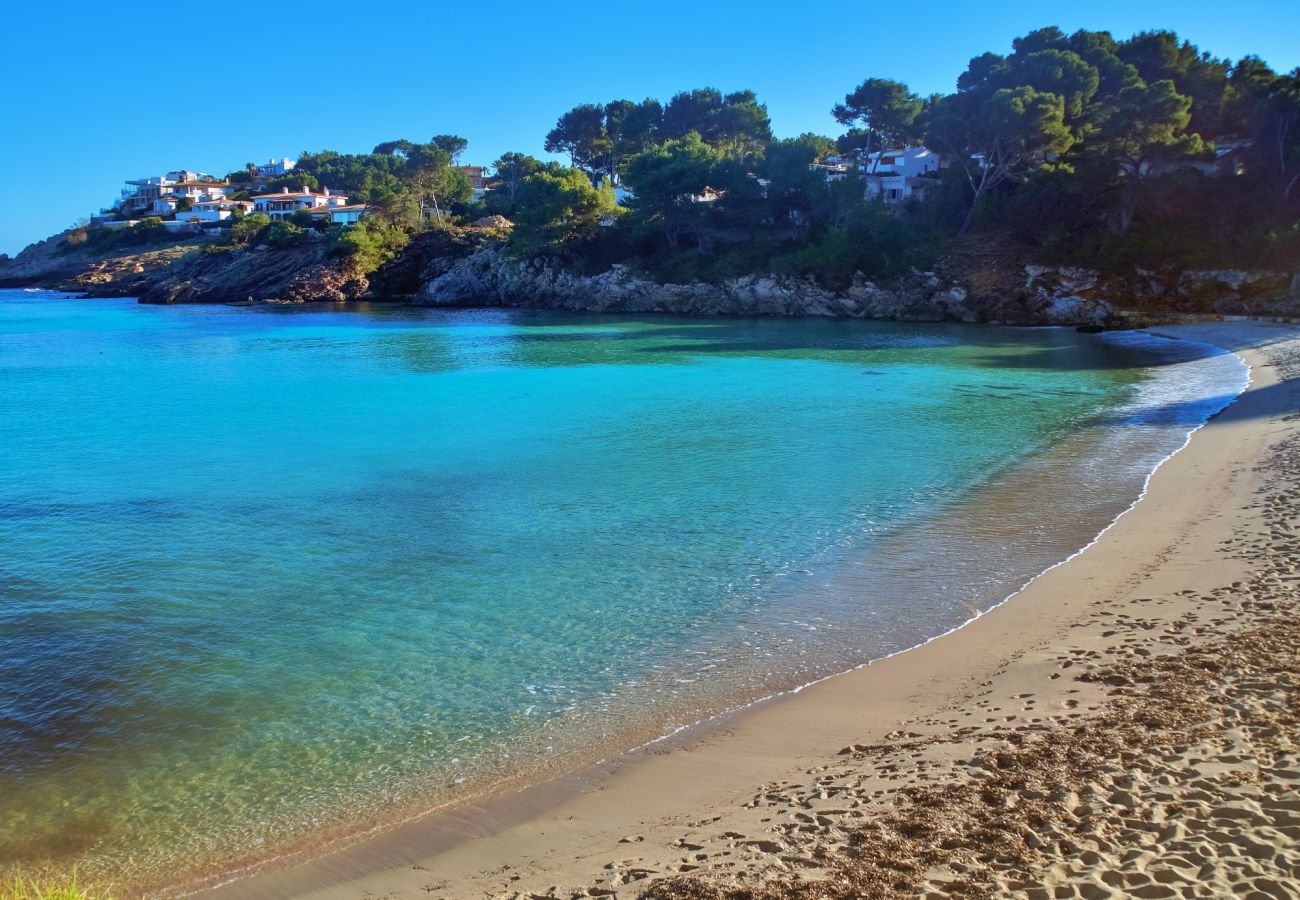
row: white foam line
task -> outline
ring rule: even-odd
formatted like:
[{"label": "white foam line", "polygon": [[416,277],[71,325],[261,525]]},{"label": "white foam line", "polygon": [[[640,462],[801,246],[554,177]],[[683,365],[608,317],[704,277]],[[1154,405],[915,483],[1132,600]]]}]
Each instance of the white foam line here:
[{"label": "white foam line", "polygon": [[[1193,435],[1217,415],[1237,401],[1253,382],[1253,369],[1240,355],[1216,345],[1146,332],[1141,332],[1155,338],[1208,347],[1234,356],[1246,371],[1246,383],[1234,397],[1217,410],[1207,412],[1203,420],[1188,431],[1182,443],[1158,462],[1145,477],[1139,495],[1088,543],[1064,559],[1047,567],[988,609],[979,611],[954,627],[911,646],[784,690],[765,695],[706,716],[694,722],[677,726],[666,733],[620,753],[627,756],[668,740],[682,733],[778,698],[795,695],[808,688],[915,650],[955,633],[1007,603],[1045,575],[1079,556],[1097,543],[1122,517],[1135,508],[1148,492],[1150,481],[1161,467],[1189,444]],[[460,807],[494,793],[493,786],[467,793],[399,819],[385,822],[340,838],[321,854],[312,854],[309,858],[317,858],[363,842],[373,836],[448,809]],[[273,868],[276,862],[302,855],[302,850],[267,857],[224,873],[223,880],[208,882],[180,895],[189,896],[204,890],[215,889],[263,869]],[[608,758],[602,758],[583,768],[588,769],[608,763]]]}]

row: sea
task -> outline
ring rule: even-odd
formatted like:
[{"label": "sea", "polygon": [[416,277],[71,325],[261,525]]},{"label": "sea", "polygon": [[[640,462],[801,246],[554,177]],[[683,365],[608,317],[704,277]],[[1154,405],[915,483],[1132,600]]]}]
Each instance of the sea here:
[{"label": "sea", "polygon": [[157,306],[36,291],[0,290],[0,867],[76,869],[82,878],[158,886],[355,834],[522,780],[606,758],[747,704],[917,646],[1000,604],[1040,573],[1081,550],[1140,496],[1152,471],[1248,384],[1241,359],[1214,347],[1135,332],[765,318],[711,319],[386,306]]}]

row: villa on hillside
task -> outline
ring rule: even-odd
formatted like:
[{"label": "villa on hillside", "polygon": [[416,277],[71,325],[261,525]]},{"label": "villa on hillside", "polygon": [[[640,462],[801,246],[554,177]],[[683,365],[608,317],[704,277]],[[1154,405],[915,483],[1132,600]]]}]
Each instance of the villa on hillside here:
[{"label": "villa on hillside", "polygon": [[175,209],[175,203],[159,203],[174,195],[178,199],[182,197],[192,200],[222,197],[231,185],[206,174],[188,170],[177,170],[159,176],[128,180],[115,206],[125,214],[140,213],[167,214]]},{"label": "villa on hillside", "polygon": [[[176,170],[157,176],[128,180],[117,202],[90,217],[90,227],[132,227],[145,217],[159,216],[169,231],[202,230],[228,228],[237,216],[257,212],[263,213],[273,220],[286,220],[299,210],[304,210],[332,225],[353,225],[367,214],[366,204],[349,204],[347,195],[332,193],[327,187],[317,192],[304,185],[300,192],[284,188],[278,193],[261,194],[245,200],[247,184],[234,184],[194,170]],[[257,167],[259,178],[282,176],[295,168],[295,160],[285,157]],[[476,174],[480,183],[484,180],[482,168],[475,173],[469,172],[472,181]]]},{"label": "villa on hillside", "polygon": [[223,201],[232,186],[226,182],[188,181],[178,181],[166,187],[167,193],[153,201],[149,211],[155,215],[167,215],[174,212],[183,211],[184,201],[188,201],[191,207],[202,202]]},{"label": "villa on hillside", "polygon": [[920,199],[927,185],[932,183],[932,178],[926,178],[937,173],[940,167],[940,156],[926,147],[905,147],[863,154],[861,168],[862,176],[866,184],[864,195],[865,200],[881,199],[890,204],[900,203],[913,198]]},{"label": "villa on hillside", "polygon": [[140,179],[128,180],[116,206],[125,213],[140,212],[150,209],[153,203],[161,198],[164,186],[168,180],[166,176],[160,176]]},{"label": "villa on hillside", "polygon": [[315,193],[304,185],[301,191],[291,193],[287,187],[278,193],[257,195],[252,198],[256,212],[264,213],[273,220],[283,220],[288,219],[299,210],[314,212],[318,210],[331,210],[347,206],[347,196],[342,194],[332,194],[328,188],[323,188],[321,193]]},{"label": "villa on hillside", "polygon": [[858,154],[856,158],[850,155],[830,155],[819,162],[809,163],[809,170],[823,175],[828,182],[844,179],[855,171],[861,176],[865,184],[863,199],[868,202],[879,199],[893,206],[913,198],[919,198],[940,168],[940,155],[924,147],[903,147],[889,150]]},{"label": "villa on hillside", "polygon": [[195,222],[219,222],[231,219],[237,209],[246,214],[254,210],[254,205],[252,201],[231,200],[223,198],[214,198],[194,202],[189,210],[177,211],[176,216],[176,221]]},{"label": "villa on hillside", "polygon": [[169,187],[169,194],[174,197],[188,199],[192,202],[204,200],[222,199],[231,188],[230,182],[209,180],[191,180],[180,180]]},{"label": "villa on hillside", "polygon": [[459,166],[460,170],[466,174],[473,188],[472,200],[476,201],[480,200],[487,191],[488,179],[486,175],[486,167],[469,165]]},{"label": "villa on hillside", "polygon": [[258,178],[272,178],[285,175],[295,168],[296,161],[286,156],[279,159],[270,159],[267,163],[255,166]]}]

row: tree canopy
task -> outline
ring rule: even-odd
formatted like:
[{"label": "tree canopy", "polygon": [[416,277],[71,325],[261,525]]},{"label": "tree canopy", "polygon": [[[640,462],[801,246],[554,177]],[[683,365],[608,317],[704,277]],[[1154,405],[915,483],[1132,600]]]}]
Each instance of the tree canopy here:
[{"label": "tree canopy", "polygon": [[923,102],[902,83],[886,79],[870,78],[846,95],[844,103],[837,105],[832,111],[836,120],[861,136],[860,148],[869,153],[879,151],[901,144],[910,144],[922,136],[918,120],[923,109]]},{"label": "tree canopy", "polygon": [[[776,137],[765,105],[752,90],[696,87],[662,99],[590,99],[560,114],[538,149],[562,158],[553,161],[512,150],[493,161],[485,195],[479,199],[461,165],[468,142],[443,132],[422,143],[403,138],[378,142],[371,153],[304,152],[291,174],[267,182],[268,187],[328,187],[369,205],[380,220],[406,230],[458,217],[462,222],[497,213],[516,222],[508,247],[517,254],[555,254],[569,260],[627,261],[666,277],[694,278],[759,271],[789,271],[837,281],[901,270],[970,230],[986,230],[1079,263],[1167,259],[1208,265],[1247,258],[1284,260],[1300,254],[1300,70],[1281,74],[1257,57],[1222,60],[1168,31],[1145,31],[1120,40],[1109,32],[1046,27],[1018,36],[1009,46],[972,57],[949,91],[922,98],[901,82],[867,74],[830,110],[842,133]],[[882,199],[883,150],[933,150],[943,164],[909,180],[913,200]],[[396,240],[390,232],[365,233],[351,252],[372,261],[388,253]],[[834,152],[867,160],[865,167],[821,166]],[[269,233],[250,216],[237,226],[242,235]],[[244,183],[260,181],[252,168],[237,174]],[[301,237],[282,227],[277,241]]]},{"label": "tree canopy", "polygon": [[[901,265],[899,234],[911,234],[916,245],[931,246],[976,227],[1004,229],[1031,243],[1075,248],[1081,254],[1152,252],[1175,244],[1162,231],[1211,258],[1229,221],[1267,244],[1285,243],[1300,233],[1294,204],[1300,191],[1300,77],[1276,73],[1256,57],[1232,63],[1202,51],[1169,31],[1150,31],[1117,40],[1110,32],[1046,27],[1019,36],[1004,50],[972,57],[950,92],[922,98],[898,80],[864,77],[831,112],[845,132],[833,137],[776,138],[765,106],[752,91],[704,87],[678,92],[665,102],[620,100],[580,104],[561,116],[545,141],[547,152],[561,153],[594,184],[619,184],[631,190],[627,213],[602,247],[617,245],[649,266],[696,258],[694,273],[784,263],[799,271],[821,264],[844,274],[836,253],[873,265]],[[892,217],[868,211],[874,157],[862,169],[843,171],[817,165],[834,151],[856,156],[923,145],[941,156],[944,166],[916,185],[922,201],[895,207]],[[528,214],[519,186],[546,165],[530,158],[522,167],[503,157],[488,208]],[[1229,187],[1221,159],[1243,161],[1231,170],[1248,176]],[[1252,220],[1243,210],[1264,203]],[[1208,233],[1199,239],[1193,220]]]},{"label": "tree canopy", "polygon": [[522,179],[518,194],[518,211],[510,240],[516,251],[526,254],[535,253],[545,249],[561,250],[572,244],[591,238],[602,223],[619,215],[612,188],[607,183],[596,188],[585,173],[575,169],[558,168],[536,172]]}]

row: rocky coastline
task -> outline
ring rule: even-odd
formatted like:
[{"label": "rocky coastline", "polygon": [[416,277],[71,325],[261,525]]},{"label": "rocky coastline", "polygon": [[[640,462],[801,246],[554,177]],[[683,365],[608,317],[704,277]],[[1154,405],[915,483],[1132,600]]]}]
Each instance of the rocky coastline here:
[{"label": "rocky coastline", "polygon": [[1300,316],[1300,273],[1231,270],[1171,271],[1139,269],[1123,277],[1082,268],[1042,265],[1017,259],[994,264],[980,257],[947,260],[932,271],[914,271],[888,281],[873,281],[859,273],[844,290],[832,290],[807,277],[774,274],[745,276],[716,282],[662,283],[625,265],[615,265],[598,274],[579,274],[552,261],[511,257],[498,230],[469,228],[419,234],[398,257],[367,277],[347,260],[329,256],[321,241],[290,249],[221,249],[199,239],[117,254],[95,255],[68,245],[59,236],[32,246],[15,258],[0,260],[0,286],[48,288],[100,296],[133,296],[145,303],[301,303],[367,300],[437,307],[505,307],[600,313],[853,318],[915,322],[945,322],[1104,327],[1164,314]]},{"label": "rocky coastline", "polygon": [[962,286],[933,272],[916,271],[887,283],[875,283],[859,275],[845,291],[832,291],[810,278],[774,275],[750,275],[714,283],[659,283],[626,266],[616,265],[597,275],[580,275],[541,261],[516,260],[490,247],[453,262],[442,271],[431,271],[412,301],[421,306],[499,306],[609,313],[659,313],[706,316],[752,316],[858,318],[922,322],[999,322],[1009,324],[1104,324],[1112,309],[1104,301],[1058,304],[1053,297],[993,298],[972,294]]}]

